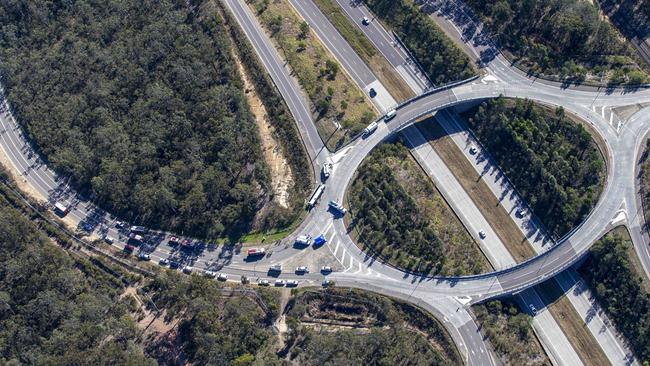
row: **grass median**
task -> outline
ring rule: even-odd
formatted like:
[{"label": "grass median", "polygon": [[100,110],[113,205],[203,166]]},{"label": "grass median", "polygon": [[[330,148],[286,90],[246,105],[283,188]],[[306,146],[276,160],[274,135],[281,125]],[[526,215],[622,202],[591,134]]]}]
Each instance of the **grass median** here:
[{"label": "grass median", "polygon": [[379,115],[365,96],[342,70],[339,64],[328,51],[286,0],[269,1],[257,0],[247,0],[253,10],[289,64],[300,84],[307,94],[313,107],[314,121],[321,137],[331,151],[339,148],[357,134]]},{"label": "grass median", "polygon": [[381,53],[376,48],[368,38],[363,34],[338,5],[335,0],[313,0],[315,3],[343,37],[354,50],[363,60],[373,72],[395,100],[401,102],[416,95],[413,91]]}]

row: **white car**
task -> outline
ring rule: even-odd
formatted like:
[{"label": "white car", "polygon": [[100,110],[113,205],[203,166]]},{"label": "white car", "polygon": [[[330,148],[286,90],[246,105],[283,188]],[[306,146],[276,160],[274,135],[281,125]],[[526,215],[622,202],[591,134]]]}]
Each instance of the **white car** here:
[{"label": "white car", "polygon": [[486,238],[486,234],[484,230],[480,230],[479,232],[479,236],[481,239],[485,239]]},{"label": "white car", "polygon": [[370,22],[369,18],[365,16],[364,16],[361,21],[362,24],[364,25],[368,25]]},{"label": "white car", "polygon": [[332,271],[332,267],[330,266],[322,266],[321,271],[323,273],[331,273]]},{"label": "white car", "polygon": [[535,306],[532,303],[528,305],[530,310],[534,316],[535,315],[537,314],[537,310]]},{"label": "white car", "polygon": [[520,208],[516,211],[516,215],[520,218],[523,218],[527,213],[525,208]]},{"label": "white car", "polygon": [[475,146],[471,146],[469,150],[470,154],[475,155],[477,152],[478,151],[476,147]]},{"label": "white car", "polygon": [[226,281],[227,279],[227,275],[223,273],[220,273],[217,278],[220,281]]},{"label": "white car", "polygon": [[259,287],[260,286],[269,286],[270,284],[268,280],[264,279],[263,279],[258,282]]},{"label": "white car", "polygon": [[113,244],[114,242],[114,238],[110,237],[111,236],[106,236],[104,239],[105,242],[109,244]]},{"label": "white car", "polygon": [[210,278],[214,278],[216,277],[216,273],[212,271],[208,270],[204,272],[204,274],[205,276]]},{"label": "white car", "polygon": [[328,287],[332,285],[334,283],[330,280],[326,280],[328,279],[322,281],[322,287]]},{"label": "white car", "polygon": [[140,253],[138,257],[140,261],[149,261],[151,258],[149,254],[145,253]]},{"label": "white car", "polygon": [[161,258],[159,261],[159,265],[164,266],[169,265],[169,260],[165,258]]},{"label": "white car", "polygon": [[275,286],[280,287],[285,285],[285,281],[280,279],[277,279],[274,284]]},{"label": "white car", "polygon": [[194,269],[190,266],[184,266],[182,270],[184,272],[182,273],[191,274],[193,270]]},{"label": "white car", "polygon": [[296,268],[295,272],[298,274],[310,273],[307,267],[308,266],[300,266]]},{"label": "white car", "polygon": [[296,280],[287,280],[286,283],[287,287],[294,287],[298,285],[298,281]]}]

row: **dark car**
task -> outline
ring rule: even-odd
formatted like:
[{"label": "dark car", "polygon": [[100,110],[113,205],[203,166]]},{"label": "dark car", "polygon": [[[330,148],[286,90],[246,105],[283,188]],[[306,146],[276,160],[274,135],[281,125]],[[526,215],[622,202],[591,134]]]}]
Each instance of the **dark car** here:
[{"label": "dark car", "polygon": [[172,269],[178,269],[180,267],[180,263],[179,263],[175,261],[170,261],[169,266]]}]

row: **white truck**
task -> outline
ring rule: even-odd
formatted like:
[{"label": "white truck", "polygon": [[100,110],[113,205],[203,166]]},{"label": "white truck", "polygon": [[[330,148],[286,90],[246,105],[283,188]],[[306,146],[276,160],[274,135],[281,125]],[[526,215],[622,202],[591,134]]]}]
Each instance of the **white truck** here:
[{"label": "white truck", "polygon": [[329,203],[329,207],[330,207],[338,212],[342,215],[344,215],[347,211],[341,204],[334,200],[331,200]]},{"label": "white truck", "polygon": [[322,173],[324,178],[327,179],[331,174],[333,168],[333,164],[331,162],[327,162],[323,164],[322,169]]},{"label": "white truck", "polygon": [[310,198],[309,202],[308,203],[308,207],[311,208],[315,206],[322,194],[324,190],[325,186],[324,184],[320,184],[314,192]]},{"label": "white truck", "polygon": [[363,134],[365,136],[367,136],[374,132],[378,127],[378,125],[376,121],[370,124],[364,129]]},{"label": "white truck", "polygon": [[396,116],[397,112],[395,109],[392,109],[392,110],[386,113],[384,117],[384,121],[387,122],[388,122]]}]

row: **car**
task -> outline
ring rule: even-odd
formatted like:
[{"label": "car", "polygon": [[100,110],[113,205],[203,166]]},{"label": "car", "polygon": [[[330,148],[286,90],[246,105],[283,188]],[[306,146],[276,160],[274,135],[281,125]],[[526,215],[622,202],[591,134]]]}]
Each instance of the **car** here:
[{"label": "car", "polygon": [[182,273],[191,274],[193,270],[193,267],[189,266],[184,266],[182,270],[184,272]]},{"label": "car", "polygon": [[87,232],[92,232],[94,228],[94,225],[90,223],[85,223],[83,226],[83,230]]},{"label": "car", "polygon": [[151,258],[149,254],[145,253],[140,253],[138,257],[139,260],[143,261],[147,261],[151,260]]},{"label": "car", "polygon": [[161,258],[159,261],[159,265],[164,266],[168,265],[170,264],[169,260],[165,258]]},{"label": "car", "polygon": [[361,21],[362,24],[367,26],[368,24],[369,26],[370,21],[368,17],[364,16]]},{"label": "car", "polygon": [[480,230],[479,232],[479,236],[481,239],[485,239],[486,238],[486,234],[484,230]]},{"label": "car", "polygon": [[132,226],[131,225],[130,230],[133,233],[140,234],[144,234],[149,230],[143,226]]},{"label": "car", "polygon": [[114,238],[113,238],[109,236],[105,236],[104,239],[105,242],[109,244],[113,244],[114,242]]},{"label": "car", "polygon": [[298,281],[296,280],[287,280],[286,283],[287,287],[294,287],[298,285]]},{"label": "car", "polygon": [[278,274],[282,272],[282,265],[280,264],[275,264],[271,266],[270,265],[268,273],[269,272],[274,273],[278,273]]},{"label": "car", "polygon": [[371,98],[374,98],[377,94],[376,90],[374,88],[370,88],[368,93]]},{"label": "car", "polygon": [[302,274],[309,273],[307,266],[300,266],[296,268],[295,273],[298,274]]},{"label": "car", "polygon": [[115,227],[118,227],[116,228],[122,229],[126,227],[126,223],[123,221],[116,221],[115,223]]},{"label": "car", "polygon": [[295,243],[298,246],[309,246],[311,243],[311,236],[309,235],[301,235],[296,238]]},{"label": "car", "polygon": [[478,151],[476,147],[475,146],[471,146],[469,150],[469,151],[471,155],[475,155]]},{"label": "car", "polygon": [[329,287],[333,285],[333,281],[329,280],[328,281],[327,279],[322,281],[322,287]]},{"label": "car", "polygon": [[171,261],[169,264],[169,268],[172,269],[178,269],[180,267],[180,263],[179,263],[175,261]]},{"label": "car", "polygon": [[327,241],[324,235],[322,234],[320,235],[314,239],[313,244],[314,242],[314,246],[320,246],[326,243]]},{"label": "car", "polygon": [[204,272],[204,275],[207,277],[211,278],[215,278],[217,274],[215,272],[208,270]]},{"label": "car", "polygon": [[280,279],[277,279],[274,283],[275,286],[280,287],[285,285],[285,281]]},{"label": "car", "polygon": [[128,254],[132,253],[135,249],[136,248],[132,245],[128,244],[124,247],[124,252],[128,253]]},{"label": "car", "polygon": [[222,273],[220,273],[217,278],[220,281],[226,281],[228,278],[226,274]]},{"label": "car", "polygon": [[392,109],[391,111],[387,112],[385,116],[384,117],[384,121],[387,122],[388,122],[395,117],[397,113],[396,109]]},{"label": "car", "polygon": [[331,273],[332,271],[332,267],[330,266],[322,266],[321,268],[321,272],[324,273]]},{"label": "car", "polygon": [[169,245],[176,245],[180,243],[180,239],[178,237],[174,236],[170,236],[169,240],[168,241]]},{"label": "car", "polygon": [[269,280],[263,279],[261,280],[259,280],[258,285],[261,286],[269,286],[270,284]]},{"label": "car", "polygon": [[537,314],[537,310],[535,306],[532,303],[528,305],[530,310],[533,315],[536,315]]},{"label": "car", "polygon": [[516,215],[520,218],[523,218],[527,213],[526,209],[524,208],[520,208],[516,211]]}]

